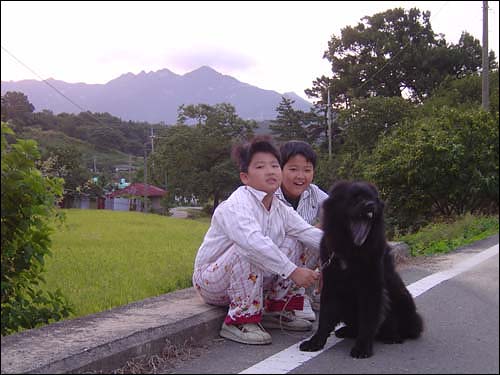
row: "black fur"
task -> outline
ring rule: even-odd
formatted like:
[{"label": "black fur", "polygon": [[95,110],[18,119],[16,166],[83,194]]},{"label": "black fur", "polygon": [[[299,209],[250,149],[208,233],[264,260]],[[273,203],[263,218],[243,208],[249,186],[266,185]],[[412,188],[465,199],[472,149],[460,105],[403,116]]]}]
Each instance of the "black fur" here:
[{"label": "black fur", "polygon": [[317,331],[310,340],[303,342],[300,346],[301,351],[316,351],[322,349],[329,335],[338,323],[342,322],[346,325],[335,332],[336,336],[355,338],[355,343],[350,354],[356,358],[367,358],[373,355],[373,343],[375,339],[388,343],[401,343],[408,338],[418,338],[423,330],[423,320],[417,312],[413,299],[396,270],[390,248],[386,242],[383,215],[384,203],[380,200],[376,187],[370,183],[341,181],[335,184],[329,192],[329,198],[324,202],[322,222],[324,234],[321,244],[321,259],[323,264],[327,263],[333,251],[334,253],[331,263],[322,270],[323,284],[320,301],[319,327]]}]

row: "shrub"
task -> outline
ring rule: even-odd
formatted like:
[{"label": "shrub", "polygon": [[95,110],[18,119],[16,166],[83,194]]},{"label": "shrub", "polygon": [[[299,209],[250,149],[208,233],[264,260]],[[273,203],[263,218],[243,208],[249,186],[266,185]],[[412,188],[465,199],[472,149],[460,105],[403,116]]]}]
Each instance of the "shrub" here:
[{"label": "shrub", "polygon": [[33,328],[42,323],[48,323],[68,316],[71,310],[65,299],[60,292],[42,292],[39,288],[40,282],[44,281],[42,277],[45,256],[50,254],[50,239],[52,218],[57,217],[56,199],[62,195],[63,183],[62,179],[43,176],[34,163],[41,157],[34,140],[19,140],[9,145],[6,136],[14,137],[14,133],[6,123],[1,123],[1,335],[13,333],[25,328]]},{"label": "shrub", "polygon": [[499,148],[498,113],[494,115],[481,110],[457,110],[444,107],[437,109],[427,117],[423,117],[415,122],[407,122],[386,137],[378,144],[373,156],[369,178],[381,188],[390,210],[389,216],[394,216],[399,225],[406,229],[411,225],[418,227],[429,221],[431,217],[462,215],[467,212],[478,213],[493,213],[498,210],[499,168]]}]

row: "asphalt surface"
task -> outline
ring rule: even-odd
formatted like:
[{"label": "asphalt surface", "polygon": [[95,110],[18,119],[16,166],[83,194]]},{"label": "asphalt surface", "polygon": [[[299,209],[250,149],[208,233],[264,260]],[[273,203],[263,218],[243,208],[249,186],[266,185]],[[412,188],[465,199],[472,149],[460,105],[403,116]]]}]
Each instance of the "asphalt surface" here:
[{"label": "asphalt surface", "polygon": [[[59,322],[42,327],[3,337],[1,344],[1,373],[143,373],[237,373],[241,372],[284,373],[498,373],[499,330],[498,263],[498,234],[446,255],[435,257],[406,258],[404,246],[394,245],[393,250],[399,259],[398,268],[405,282],[413,291],[426,280],[447,273],[448,279],[428,290],[422,287],[415,295],[417,307],[424,317],[426,330],[420,339],[399,345],[375,344],[375,355],[369,359],[355,360],[348,355],[353,341],[330,341],[334,346],[305,360],[296,349],[299,342],[311,336],[313,332],[295,333],[277,330],[272,330],[273,344],[265,346],[253,346],[240,344],[220,338],[218,332],[227,310],[203,303],[193,287],[136,302],[124,306],[83,317]],[[463,262],[469,264],[466,273],[462,267]],[[470,266],[471,258],[478,261]]]},{"label": "asphalt surface", "polygon": [[[353,359],[348,355],[354,340],[343,340],[314,358],[293,369],[289,373],[327,373],[331,374],[352,373],[468,373],[499,373],[499,252],[494,256],[465,271],[433,287],[415,298],[416,305],[425,322],[425,330],[421,338],[394,345],[375,344],[373,357],[366,359]],[[312,331],[304,334],[270,329],[274,341],[271,345],[259,346],[245,345],[222,339],[213,339],[201,346],[194,345],[181,359],[169,361],[156,369],[156,373],[240,373],[311,336]],[[499,243],[497,235],[446,255],[412,260],[399,266],[399,271],[407,285],[437,272],[446,270]],[[283,355],[275,361],[291,362],[295,359]],[[262,372],[269,373],[275,372],[272,366]]]}]

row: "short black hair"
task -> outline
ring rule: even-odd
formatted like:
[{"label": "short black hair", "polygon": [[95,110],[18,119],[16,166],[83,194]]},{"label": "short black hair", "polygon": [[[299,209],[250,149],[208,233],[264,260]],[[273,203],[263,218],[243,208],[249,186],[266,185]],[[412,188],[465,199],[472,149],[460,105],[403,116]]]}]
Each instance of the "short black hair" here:
[{"label": "short black hair", "polygon": [[247,173],[249,165],[255,153],[260,152],[269,153],[276,157],[281,166],[280,159],[280,154],[278,150],[272,141],[272,137],[268,136],[257,136],[251,140],[242,144],[238,144],[233,146],[232,155],[233,159],[239,167],[240,172]]},{"label": "short black hair", "polygon": [[316,166],[316,162],[317,156],[315,152],[309,144],[305,142],[301,141],[292,141],[285,142],[280,148],[281,162],[282,169],[289,159],[297,155],[302,155],[307,161],[312,163],[314,169]]}]

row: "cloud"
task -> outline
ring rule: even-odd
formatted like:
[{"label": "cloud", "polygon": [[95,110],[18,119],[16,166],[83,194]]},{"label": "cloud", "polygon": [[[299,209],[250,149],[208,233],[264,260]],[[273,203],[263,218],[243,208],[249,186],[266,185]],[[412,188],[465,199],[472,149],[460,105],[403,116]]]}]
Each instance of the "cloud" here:
[{"label": "cloud", "polygon": [[218,48],[213,48],[209,49],[205,47],[205,48],[186,51],[181,51],[172,53],[166,56],[166,65],[170,67],[175,71],[179,71],[181,74],[199,68],[200,66],[207,65],[223,73],[241,72],[253,68],[256,64],[254,58],[246,55],[237,51]]}]

